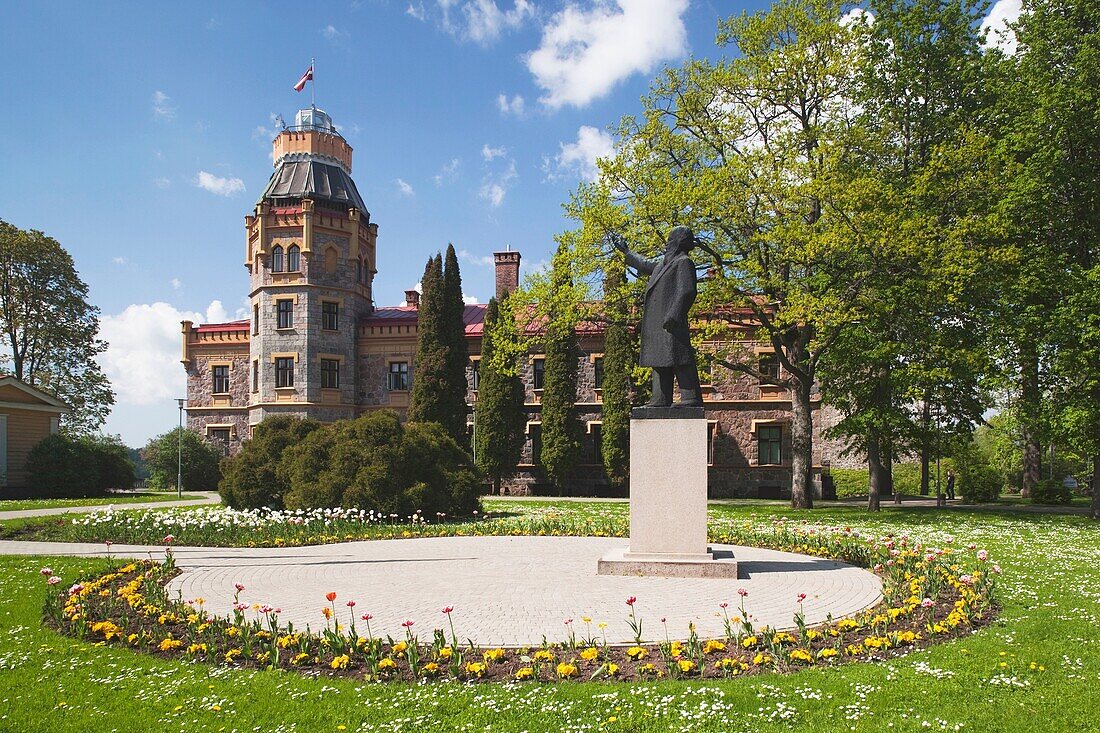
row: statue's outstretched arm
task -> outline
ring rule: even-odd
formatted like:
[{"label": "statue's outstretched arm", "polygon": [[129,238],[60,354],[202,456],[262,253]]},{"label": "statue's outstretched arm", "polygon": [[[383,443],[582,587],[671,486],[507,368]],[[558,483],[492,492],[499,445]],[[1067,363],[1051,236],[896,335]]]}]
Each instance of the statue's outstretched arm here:
[{"label": "statue's outstretched arm", "polygon": [[650,260],[642,257],[630,250],[625,240],[622,236],[616,233],[608,234],[608,239],[614,247],[623,253],[626,263],[640,273],[648,275],[652,273],[659,263],[659,260]]}]

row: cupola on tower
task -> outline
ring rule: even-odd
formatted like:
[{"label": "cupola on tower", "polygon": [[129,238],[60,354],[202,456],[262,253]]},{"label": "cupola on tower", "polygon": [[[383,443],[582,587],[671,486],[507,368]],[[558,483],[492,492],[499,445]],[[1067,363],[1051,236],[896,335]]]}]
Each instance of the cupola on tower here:
[{"label": "cupola on tower", "polygon": [[285,127],[273,141],[274,171],[252,213],[244,219],[247,232],[245,264],[250,273],[251,335],[250,341],[251,392],[249,423],[254,424],[273,414],[291,414],[329,420],[353,416],[356,408],[356,343],[358,323],[373,312],[372,285],[375,273],[377,230],[352,178],[352,148],[338,132],[327,113],[315,107],[298,111],[294,125]]}]

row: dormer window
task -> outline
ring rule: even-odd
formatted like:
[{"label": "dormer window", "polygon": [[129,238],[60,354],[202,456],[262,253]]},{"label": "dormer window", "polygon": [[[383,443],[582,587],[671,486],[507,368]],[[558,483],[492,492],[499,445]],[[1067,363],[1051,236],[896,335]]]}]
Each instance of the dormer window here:
[{"label": "dormer window", "polygon": [[284,272],[284,249],[280,246],[276,246],[272,249],[271,262],[271,272]]},{"label": "dormer window", "polygon": [[286,270],[289,272],[296,272],[300,271],[300,248],[296,245],[292,245],[287,249],[286,266]]}]

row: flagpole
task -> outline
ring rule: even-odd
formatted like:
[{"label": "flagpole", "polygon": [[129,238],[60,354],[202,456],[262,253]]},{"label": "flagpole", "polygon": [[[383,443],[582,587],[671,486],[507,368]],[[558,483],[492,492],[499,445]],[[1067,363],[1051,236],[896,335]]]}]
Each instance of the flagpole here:
[{"label": "flagpole", "polygon": [[315,108],[315,78],[316,74],[315,67],[315,58],[311,58],[311,78],[311,107]]}]

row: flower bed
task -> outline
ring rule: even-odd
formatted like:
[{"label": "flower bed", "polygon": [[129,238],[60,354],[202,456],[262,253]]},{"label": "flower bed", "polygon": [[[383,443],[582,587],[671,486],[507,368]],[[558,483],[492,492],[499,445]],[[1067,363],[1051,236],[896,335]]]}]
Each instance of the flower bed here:
[{"label": "flower bed", "polygon": [[631,646],[610,646],[603,637],[601,625],[582,617],[567,643],[520,649],[488,648],[460,641],[453,607],[442,608],[440,627],[422,639],[413,620],[404,622],[404,639],[381,638],[371,633],[371,614],[330,592],[319,606],[318,621],[324,620],[324,631],[299,630],[279,623],[279,608],[247,601],[246,588],[238,585],[232,617],[214,617],[203,608],[203,599],[172,600],[164,586],[177,572],[169,549],[164,562],[138,561],[60,591],[61,579],[44,567],[49,590],[44,613],[47,623],[69,635],[110,644],[119,644],[157,654],[249,668],[277,668],[371,680],[457,679],[466,681],[615,680],[734,677],[768,671],[786,672],[854,660],[884,659],[918,647],[960,636],[990,621],[995,611],[994,590],[999,569],[982,549],[953,547],[927,548],[907,537],[867,538],[845,529],[775,522],[770,525],[730,527],[725,541],[751,536],[759,544],[777,549],[837,558],[871,567],[883,580],[883,602],[855,616],[808,629],[800,608],[805,596],[795,596],[792,631],[755,627],[745,606],[747,593],[742,590],[737,608],[721,605],[726,631],[720,639],[701,639],[690,625],[684,638],[666,628],[664,643],[643,644],[632,598],[626,599],[625,613],[638,636]]}]

